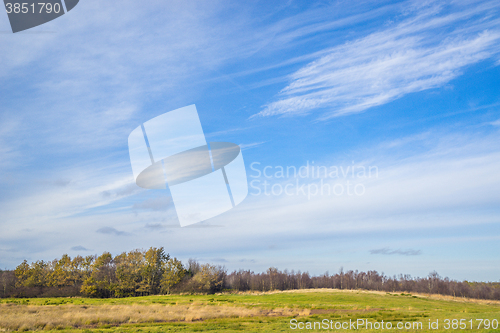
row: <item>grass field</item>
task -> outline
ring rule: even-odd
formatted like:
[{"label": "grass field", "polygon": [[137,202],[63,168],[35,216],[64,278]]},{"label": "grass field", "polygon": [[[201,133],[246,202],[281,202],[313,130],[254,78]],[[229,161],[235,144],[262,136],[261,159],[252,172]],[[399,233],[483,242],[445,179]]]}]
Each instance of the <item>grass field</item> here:
[{"label": "grass field", "polygon": [[[0,299],[0,331],[27,331],[38,330],[64,332],[84,332],[88,333],[107,332],[198,332],[202,331],[223,332],[291,332],[296,331],[319,332],[343,332],[352,331],[356,324],[360,324],[358,331],[369,332],[391,331],[398,332],[500,332],[500,327],[496,326],[500,320],[500,302],[457,299],[449,297],[358,291],[324,290],[227,294],[209,295],[177,295],[140,297],[116,299],[60,298]],[[437,322],[439,329],[430,329],[428,324]]]}]

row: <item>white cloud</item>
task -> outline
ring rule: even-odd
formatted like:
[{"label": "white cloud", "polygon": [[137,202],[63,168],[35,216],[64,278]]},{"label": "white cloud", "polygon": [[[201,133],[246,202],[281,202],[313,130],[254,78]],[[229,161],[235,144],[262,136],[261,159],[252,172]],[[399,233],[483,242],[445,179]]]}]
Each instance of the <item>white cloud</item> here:
[{"label": "white cloud", "polygon": [[245,144],[241,144],[239,145],[242,151],[243,150],[254,148],[260,146],[267,142],[263,141],[265,142],[256,142]]},{"label": "white cloud", "polygon": [[[202,253],[208,259],[224,256],[230,263],[230,267],[250,266],[258,270],[277,264],[272,260],[279,260],[281,267],[296,268],[311,267],[305,257],[323,258],[321,253],[342,252],[342,260],[355,259],[357,255],[366,256],[370,250],[384,248],[421,251],[421,255],[411,257],[422,261],[420,269],[398,266],[392,268],[397,273],[426,274],[435,267],[432,257],[437,249],[464,242],[459,233],[449,232],[461,228],[476,228],[497,222],[500,212],[495,208],[500,199],[499,187],[500,143],[497,132],[488,136],[427,132],[402,139],[397,145],[390,142],[345,157],[349,166],[354,159],[357,165],[377,165],[380,177],[363,180],[367,192],[361,196],[347,196],[319,195],[308,198],[303,195],[283,196],[250,196],[234,209],[203,224],[223,226],[218,228],[172,228],[177,223],[174,211],[113,209],[102,215],[73,216],[67,213],[89,210],[97,203],[114,203],[117,199],[111,194],[108,201],[103,201],[101,193],[105,189],[112,194],[127,184],[127,180],[110,181],[98,188],[99,179],[93,179],[92,191],[84,191],[83,187],[67,192],[39,193],[32,201],[22,197],[18,202],[6,202],[0,207],[7,220],[17,222],[4,227],[1,240],[5,247],[13,247],[41,259],[51,259],[80,244],[99,253],[108,250],[118,253],[135,248],[164,245],[171,254],[185,259]],[[422,140],[426,142],[424,150],[399,160],[392,158],[394,149],[407,150]],[[326,157],[323,161],[316,160],[316,165],[340,165],[339,161]],[[401,256],[385,256],[378,269]],[[145,202],[150,209],[162,198],[153,197]],[[257,262],[241,264],[239,260],[251,255]],[[477,240],[468,234],[467,241],[483,243],[497,240]],[[305,179],[305,184],[315,184],[319,179]],[[116,229],[122,237],[109,237]],[[292,257],[292,251],[299,251],[302,256]],[[340,180],[326,179],[333,185]],[[36,219],[44,215],[51,214],[47,219]],[[412,235],[419,232],[426,235],[422,237]],[[399,235],[386,239],[383,235]],[[52,215],[58,211],[62,212],[60,216]],[[440,239],[437,244],[433,237]]]},{"label": "white cloud", "polygon": [[[129,173],[121,174],[113,174],[103,169],[87,169],[76,168],[63,173],[64,178],[71,179],[65,186],[54,186],[50,181],[32,182],[18,182],[16,188],[10,198],[5,198],[0,205],[3,220],[2,225],[3,232],[6,237],[14,235],[24,229],[29,229],[59,225],[60,221],[77,214],[85,213],[95,208],[104,207],[124,198],[138,193],[142,190],[133,183],[133,178]],[[110,210],[114,213],[122,208],[118,207]]]},{"label": "white cloud", "polygon": [[[485,3],[474,9],[464,7],[458,12],[442,15],[436,15],[440,8],[432,7],[407,18],[401,22],[384,30],[330,49],[328,53],[292,74],[289,85],[280,92],[279,99],[266,105],[260,116],[289,115],[307,113],[318,109],[322,111],[321,119],[326,119],[343,114],[359,112],[378,105],[382,105],[409,93],[440,87],[457,77],[465,67],[491,57],[500,51],[500,33],[498,29],[499,19],[486,16],[492,3]],[[450,33],[436,33],[437,29],[452,29]]]},{"label": "white cloud", "polygon": [[1,121],[0,132],[0,170],[7,167],[11,167],[16,165],[20,163],[22,159],[21,153],[18,149],[19,144],[16,140],[16,132],[20,127],[19,122],[7,117],[2,117]]},{"label": "white cloud", "polygon": [[[225,11],[232,6],[224,1],[204,3],[186,1],[178,2],[150,1],[147,6],[131,0],[121,1],[119,6],[96,0],[90,0],[78,5],[74,10],[58,19],[33,29],[33,32],[49,30],[54,33],[1,34],[2,42],[10,46],[0,49],[0,81],[5,88],[28,91],[24,93],[5,93],[4,98],[9,97],[9,103],[3,103],[3,112],[15,115],[16,120],[23,124],[16,138],[29,145],[36,139],[39,149],[73,150],[77,149],[98,150],[121,146],[131,130],[147,116],[160,114],[168,110],[192,103],[203,91],[207,83],[202,83],[210,73],[222,66],[250,56],[263,47],[276,33],[267,26],[255,27],[255,20],[244,8],[233,10],[228,17]],[[150,100],[168,99],[167,105],[145,106]]]}]

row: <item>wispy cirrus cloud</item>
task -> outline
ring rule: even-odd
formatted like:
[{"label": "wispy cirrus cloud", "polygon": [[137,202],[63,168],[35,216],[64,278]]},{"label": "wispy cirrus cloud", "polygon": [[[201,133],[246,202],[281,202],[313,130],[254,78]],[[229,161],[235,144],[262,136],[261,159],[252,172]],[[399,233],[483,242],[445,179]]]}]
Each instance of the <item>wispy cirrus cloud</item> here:
[{"label": "wispy cirrus cloud", "polygon": [[290,83],[281,91],[277,100],[266,105],[258,116],[293,115],[308,113],[314,110],[321,110],[321,120],[344,114],[360,112],[372,107],[387,103],[410,93],[441,87],[460,75],[464,67],[495,56],[500,52],[500,36],[498,10],[497,5],[491,2],[485,2],[472,8],[467,6],[456,8],[451,12],[443,13],[442,5],[434,5],[424,9],[414,9],[404,20],[383,30],[330,49],[328,53],[315,60],[289,76]]},{"label": "wispy cirrus cloud", "polygon": [[388,248],[382,248],[380,249],[376,249],[370,250],[370,254],[394,255],[413,256],[422,254],[421,250],[417,250],[411,249],[403,250],[399,249],[395,250]]},{"label": "wispy cirrus cloud", "polygon": [[254,142],[252,143],[244,144],[240,144],[240,148],[243,150],[252,148],[257,147],[267,142]]}]

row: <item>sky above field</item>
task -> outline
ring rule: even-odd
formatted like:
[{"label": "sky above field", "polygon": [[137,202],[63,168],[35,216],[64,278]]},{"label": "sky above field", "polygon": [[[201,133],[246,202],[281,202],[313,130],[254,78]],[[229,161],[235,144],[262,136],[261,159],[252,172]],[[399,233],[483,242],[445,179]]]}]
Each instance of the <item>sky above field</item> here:
[{"label": "sky above field", "polygon": [[[402,273],[422,277],[433,271],[456,280],[500,281],[500,5],[498,1],[182,1],[82,0],[71,12],[39,27],[13,34],[6,14],[0,16],[0,268],[12,269],[24,260],[51,260],[65,253],[75,256],[162,246],[173,256],[258,272],[272,267],[308,271],[313,275],[343,270],[375,270],[390,275]],[[134,183],[126,139],[133,129],[157,115],[195,103],[207,141],[231,141],[241,146],[249,184],[249,196],[233,210],[201,223],[181,228],[168,190],[144,190]]]}]

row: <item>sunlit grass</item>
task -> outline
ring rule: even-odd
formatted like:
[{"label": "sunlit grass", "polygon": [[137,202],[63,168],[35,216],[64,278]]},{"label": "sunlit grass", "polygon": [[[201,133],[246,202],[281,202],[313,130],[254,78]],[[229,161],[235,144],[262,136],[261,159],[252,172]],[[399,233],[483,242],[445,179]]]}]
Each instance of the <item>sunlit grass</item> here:
[{"label": "sunlit grass", "polygon": [[[225,332],[251,332],[290,331],[290,319],[294,318],[302,322],[328,320],[338,321],[368,319],[372,321],[409,322],[421,322],[427,325],[429,321],[449,319],[496,319],[500,321],[500,302],[458,299],[447,297],[359,291],[319,290],[303,290],[297,291],[257,293],[243,293],[208,295],[176,295],[139,297],[115,299],[59,298],[0,299],[0,330],[30,331],[34,330],[84,332],[188,332],[202,331]],[[496,332],[500,331],[481,329],[481,332]],[[429,331],[425,327],[418,332]],[[441,329],[432,332],[445,332]],[[339,333],[343,330],[331,330]],[[330,330],[319,330],[325,332]]]}]

